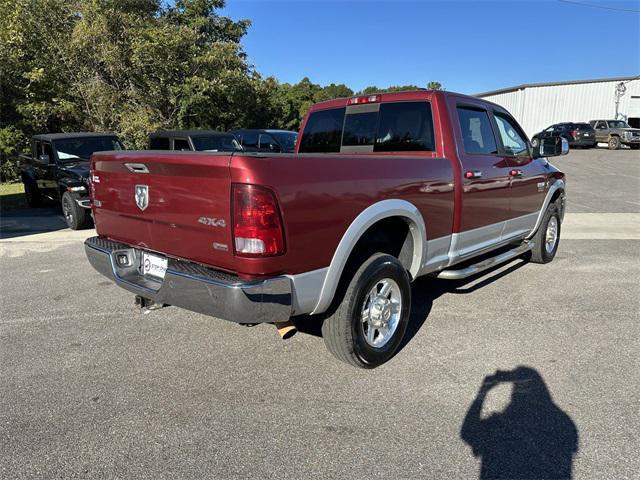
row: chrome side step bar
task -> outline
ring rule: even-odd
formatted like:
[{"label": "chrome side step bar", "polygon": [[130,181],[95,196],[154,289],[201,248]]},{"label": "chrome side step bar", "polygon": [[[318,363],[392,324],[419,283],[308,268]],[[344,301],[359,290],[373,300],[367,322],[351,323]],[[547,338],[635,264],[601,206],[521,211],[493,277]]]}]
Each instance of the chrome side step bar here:
[{"label": "chrome side step bar", "polygon": [[441,271],[436,277],[439,278],[449,280],[457,280],[466,278],[491,268],[495,266],[513,259],[529,251],[533,248],[534,244],[531,240],[515,248],[491,258],[486,259],[462,269],[454,270],[449,269]]}]

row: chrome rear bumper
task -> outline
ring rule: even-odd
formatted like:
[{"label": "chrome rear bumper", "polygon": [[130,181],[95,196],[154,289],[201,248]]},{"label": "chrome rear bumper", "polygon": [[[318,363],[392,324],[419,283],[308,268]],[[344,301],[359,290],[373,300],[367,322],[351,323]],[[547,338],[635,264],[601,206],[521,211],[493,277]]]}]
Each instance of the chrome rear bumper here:
[{"label": "chrome rear bumper", "polygon": [[[128,291],[153,300],[157,303],[171,305],[238,323],[258,323],[288,320],[292,312],[292,293],[291,280],[284,276],[265,279],[247,280],[194,263],[170,259],[164,279],[155,279],[140,273],[142,250],[99,237],[91,237],[85,241],[85,249],[89,262],[97,271]],[[117,255],[128,255],[129,265],[122,266],[117,263]]]}]

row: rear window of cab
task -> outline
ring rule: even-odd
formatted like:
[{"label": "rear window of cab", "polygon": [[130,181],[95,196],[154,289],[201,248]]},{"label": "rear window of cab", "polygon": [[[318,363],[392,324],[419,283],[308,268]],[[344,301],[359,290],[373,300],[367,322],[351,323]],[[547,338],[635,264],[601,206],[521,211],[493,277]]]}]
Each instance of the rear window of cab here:
[{"label": "rear window of cab", "polygon": [[301,138],[299,153],[383,152],[435,151],[432,111],[430,103],[425,101],[395,102],[359,105],[316,111],[310,114]]}]

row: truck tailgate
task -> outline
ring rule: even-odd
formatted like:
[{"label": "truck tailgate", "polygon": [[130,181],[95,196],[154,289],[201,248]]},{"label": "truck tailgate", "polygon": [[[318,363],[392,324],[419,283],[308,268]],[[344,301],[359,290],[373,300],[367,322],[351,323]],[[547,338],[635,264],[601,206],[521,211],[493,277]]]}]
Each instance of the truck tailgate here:
[{"label": "truck tailgate", "polygon": [[92,155],[92,207],[98,235],[179,258],[184,258],[227,270],[234,271],[230,213],[230,154],[190,152],[103,152]]}]

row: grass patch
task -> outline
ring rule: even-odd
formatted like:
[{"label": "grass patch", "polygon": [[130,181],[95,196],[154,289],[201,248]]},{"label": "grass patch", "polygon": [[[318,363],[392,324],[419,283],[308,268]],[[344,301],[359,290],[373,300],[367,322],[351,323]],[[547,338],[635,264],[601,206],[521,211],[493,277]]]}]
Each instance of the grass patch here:
[{"label": "grass patch", "polygon": [[0,211],[4,211],[27,208],[27,206],[24,194],[23,183],[0,183]]}]

